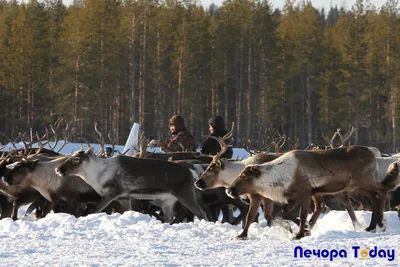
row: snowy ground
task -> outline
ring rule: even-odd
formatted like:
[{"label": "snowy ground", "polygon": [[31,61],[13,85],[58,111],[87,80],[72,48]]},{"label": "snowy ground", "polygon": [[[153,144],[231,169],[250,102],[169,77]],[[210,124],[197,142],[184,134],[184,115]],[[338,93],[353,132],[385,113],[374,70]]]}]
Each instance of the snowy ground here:
[{"label": "snowy ground", "polygon": [[[385,233],[369,233],[362,231],[354,231],[347,213],[342,211],[332,211],[322,216],[313,229],[312,235],[297,241],[292,240],[293,235],[279,226],[267,227],[262,217],[259,224],[255,223],[250,227],[249,240],[237,240],[233,238],[240,233],[242,227],[218,223],[214,223],[196,220],[192,223],[185,223],[173,225],[163,224],[149,216],[134,212],[127,212],[122,215],[96,214],[78,218],[65,214],[50,214],[44,218],[36,221],[32,216],[23,218],[24,208],[19,211],[20,220],[15,222],[10,219],[0,220],[0,266],[115,266],[184,265],[243,265],[309,266],[400,266],[400,220],[396,212],[385,212],[388,227]],[[364,259],[360,259],[360,253],[354,256],[353,245],[373,252],[375,246],[383,256],[384,250],[394,254],[394,259],[386,252],[385,258],[368,256]],[[294,258],[295,247],[312,250],[319,249],[322,256],[308,255],[310,257]],[[362,211],[355,212],[361,223],[365,227],[369,224],[371,213]],[[67,154],[80,149],[80,144],[69,144],[62,152]],[[242,149],[234,149],[234,157],[246,157],[249,155]],[[329,255],[334,255],[338,251],[340,256],[330,260]],[[293,231],[297,232],[297,226],[292,226]]]},{"label": "snowy ground", "polygon": [[[252,224],[249,233],[249,239],[244,241],[233,239],[241,230],[239,226],[201,221],[171,225],[161,223],[145,215],[134,212],[127,212],[122,215],[96,214],[78,218],[65,214],[51,214],[35,222],[31,216],[15,222],[10,219],[0,220],[0,266],[78,266],[187,265],[242,265],[309,266],[400,266],[400,221],[396,212],[385,212],[388,228],[385,233],[354,232],[347,213],[340,211],[331,211],[322,217],[317,223],[310,236],[297,241],[290,240],[294,236],[279,226],[267,227],[265,221]],[[331,261],[327,258],[312,256],[308,258],[294,258],[294,249],[297,245],[305,249],[338,250],[346,250],[347,258],[336,258]],[[352,246],[371,249],[376,245],[378,249],[395,250],[394,260],[390,261],[386,258],[354,258]],[[370,212],[358,211],[357,215],[362,225],[368,225],[370,218]],[[293,231],[298,229],[292,226]]]}]

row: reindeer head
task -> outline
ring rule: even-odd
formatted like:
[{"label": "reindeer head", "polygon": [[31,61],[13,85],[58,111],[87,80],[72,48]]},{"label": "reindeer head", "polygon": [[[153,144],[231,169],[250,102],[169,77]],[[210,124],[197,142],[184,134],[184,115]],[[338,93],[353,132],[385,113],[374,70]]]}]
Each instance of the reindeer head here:
[{"label": "reindeer head", "polygon": [[211,138],[216,139],[222,149],[214,156],[212,161],[204,172],[200,177],[195,183],[195,185],[198,189],[203,190],[208,188],[212,188],[222,186],[221,181],[218,180],[220,171],[224,169],[224,163],[221,158],[227,150],[229,146],[225,141],[231,138],[234,127],[233,123],[231,130],[225,135],[221,138],[217,138],[213,136],[208,137]]},{"label": "reindeer head", "polygon": [[224,165],[223,161],[219,159],[215,161],[213,158],[213,160],[195,183],[195,185],[198,189],[203,190],[208,188],[212,188],[220,186],[222,186],[218,183],[218,179],[220,171],[224,169]]},{"label": "reindeer head", "polygon": [[195,185],[198,189],[203,190],[208,188],[212,188],[216,187],[221,186],[218,179],[220,171],[224,169],[224,165],[225,165],[221,157],[226,151],[228,149],[228,145],[224,142],[222,138],[216,138],[213,136],[209,136],[212,138],[216,139],[219,143],[221,147],[221,149],[219,153],[218,153],[214,156],[212,161],[204,172],[200,177],[195,183]]},{"label": "reindeer head", "polygon": [[245,167],[238,177],[232,184],[231,186],[226,189],[226,192],[228,196],[232,198],[236,198],[243,194],[247,193],[251,194],[256,192],[254,188],[255,179],[259,178],[261,175],[261,173],[257,166],[258,165],[251,165],[246,167]]},{"label": "reindeer head", "polygon": [[400,183],[400,178],[399,176],[400,172],[400,168],[399,166],[400,162],[398,161],[391,163],[388,167],[387,171],[381,183],[388,191],[393,190],[397,188]]},{"label": "reindeer head", "polygon": [[29,186],[30,184],[29,180],[30,174],[34,171],[37,166],[39,162],[39,160],[28,160],[22,159],[21,161],[14,163],[6,165],[7,171],[8,172],[4,173],[2,177],[3,181],[10,185],[18,185],[24,187]]},{"label": "reindeer head", "polygon": [[90,160],[91,157],[95,157],[93,150],[93,147],[91,147],[85,151],[81,150],[74,153],[62,164],[55,169],[56,173],[60,176],[75,175],[79,173],[83,165]]}]

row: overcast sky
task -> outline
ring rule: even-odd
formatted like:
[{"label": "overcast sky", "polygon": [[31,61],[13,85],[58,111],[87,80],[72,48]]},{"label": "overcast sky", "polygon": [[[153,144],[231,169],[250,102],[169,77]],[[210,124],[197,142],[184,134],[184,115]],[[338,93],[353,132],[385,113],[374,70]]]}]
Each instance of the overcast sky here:
[{"label": "overcast sky", "polygon": [[[353,4],[354,4],[356,0],[311,0],[312,3],[314,7],[319,9],[320,8],[325,7],[327,10],[331,5],[333,6],[337,5],[339,7],[343,6],[347,8],[348,9],[350,9]],[[211,3],[215,3],[216,5],[220,5],[224,1],[222,0],[198,0],[203,6],[208,7]],[[282,8],[284,4],[284,0],[270,0],[273,6],[273,8]],[[387,0],[370,0],[371,3],[377,7],[381,7],[386,1]],[[73,0],[63,0],[63,1],[65,5],[69,5],[72,1]],[[296,1],[296,3],[297,3],[301,1]]]}]

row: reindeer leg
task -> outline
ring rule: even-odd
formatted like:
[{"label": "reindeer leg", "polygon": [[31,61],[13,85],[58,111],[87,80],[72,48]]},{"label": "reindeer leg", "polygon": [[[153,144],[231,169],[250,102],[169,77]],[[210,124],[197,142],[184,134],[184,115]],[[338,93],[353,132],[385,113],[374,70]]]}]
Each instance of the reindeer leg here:
[{"label": "reindeer leg", "polygon": [[188,187],[192,189],[184,192],[181,192],[178,194],[176,196],[181,203],[185,206],[197,217],[201,220],[208,220],[206,213],[201,209],[195,197],[194,192],[195,188],[193,188],[193,183]]},{"label": "reindeer leg", "polygon": [[300,226],[300,220],[292,214],[292,210],[297,207],[297,203],[289,199],[288,204],[285,204],[282,209],[282,219],[293,221],[296,225]]},{"label": "reindeer leg", "polygon": [[[244,209],[240,209],[239,207],[240,212],[239,216],[238,216],[230,223],[233,225],[238,225],[241,221],[242,223],[242,228],[244,228],[246,223],[246,218],[248,211],[249,213],[249,208]],[[259,215],[257,211],[257,214],[256,214],[253,222],[258,222],[258,217]]]},{"label": "reindeer leg", "polygon": [[358,220],[355,214],[355,212],[350,200],[350,198],[347,192],[341,192],[343,193],[336,194],[336,196],[340,202],[344,207],[347,211],[352,221],[353,226],[355,230],[360,229],[361,227],[361,225]]},{"label": "reindeer leg", "polygon": [[3,204],[2,202],[1,209],[1,215],[0,219],[6,218],[10,218],[12,214],[12,203],[11,203],[6,200]]},{"label": "reindeer leg", "polygon": [[383,232],[387,231],[386,230],[386,222],[384,218],[384,212],[387,198],[388,192],[387,194],[386,190],[379,190],[379,211],[377,221],[378,226],[382,229]]},{"label": "reindeer leg", "polygon": [[244,228],[242,232],[239,236],[236,237],[239,239],[247,239],[248,230],[251,223],[253,222],[256,215],[257,213],[258,215],[258,209],[260,205],[261,197],[260,195],[256,194],[253,194],[249,195],[250,204],[250,208],[247,214]]},{"label": "reindeer leg", "polygon": [[219,210],[217,206],[213,205],[202,205],[201,207],[204,211],[208,219],[208,221],[212,222],[216,222],[218,219],[218,210]]},{"label": "reindeer leg", "polygon": [[11,216],[12,220],[16,221],[18,218],[18,211],[19,205],[18,201],[19,203],[18,199],[15,200],[11,203],[13,203],[12,206],[12,212]]},{"label": "reindeer leg", "polygon": [[295,237],[295,239],[300,239],[305,236],[308,235],[310,235],[308,221],[307,223],[307,218],[309,210],[310,202],[310,196],[309,196],[305,195],[307,196],[302,196],[300,204],[300,228],[298,233]]},{"label": "reindeer leg", "polygon": [[[250,207],[239,199],[229,199],[230,203],[234,205],[235,207],[239,209],[240,213],[232,222],[231,224],[236,225],[242,222],[242,228],[244,228],[245,227],[246,219],[245,220],[247,213],[248,215],[249,209]],[[255,220],[252,222],[258,222],[257,217],[258,219],[258,213],[255,217]]]},{"label": "reindeer leg", "polygon": [[264,216],[267,221],[267,224],[270,228],[272,225],[272,221],[273,223],[274,218],[272,214],[273,208],[273,201],[267,198],[263,197],[261,201],[263,207],[264,215]]},{"label": "reindeer leg", "polygon": [[[173,207],[173,213],[175,213],[175,217],[173,219],[170,223],[171,224],[182,223],[187,215],[187,214],[191,212],[178,201],[177,200],[175,204],[172,203]],[[164,213],[165,215],[165,212]]]},{"label": "reindeer leg", "polygon": [[53,202],[47,201],[48,202],[44,204],[46,205],[44,205],[42,213],[40,218],[41,218],[45,217],[49,212],[50,214],[51,209],[52,211],[56,203],[54,200]]},{"label": "reindeer leg", "polygon": [[35,202],[34,202],[30,204],[26,211],[24,215],[24,217],[32,213],[34,211],[32,210],[38,209],[38,204]]},{"label": "reindeer leg", "polygon": [[369,191],[364,189],[364,190],[361,191],[367,196],[370,201],[372,209],[372,215],[370,225],[364,230],[369,232],[371,231],[374,231],[376,228],[377,222],[379,218],[379,205],[378,201],[379,201],[376,197],[376,192]]},{"label": "reindeer leg", "polygon": [[315,224],[320,215],[320,214],[325,206],[325,204],[322,195],[317,194],[312,196],[311,197],[314,203],[314,209],[313,214],[309,222],[311,230]]},{"label": "reindeer leg", "polygon": [[223,215],[223,217],[221,223],[223,223],[230,222],[233,216],[233,212],[232,211],[229,207],[229,205],[222,205],[220,208]]},{"label": "reindeer leg", "polygon": [[[103,211],[112,201],[116,200],[119,196],[118,194],[107,194],[109,195],[104,195],[98,203],[97,203],[93,213],[99,213]],[[92,212],[88,211],[86,211],[90,213]]]}]

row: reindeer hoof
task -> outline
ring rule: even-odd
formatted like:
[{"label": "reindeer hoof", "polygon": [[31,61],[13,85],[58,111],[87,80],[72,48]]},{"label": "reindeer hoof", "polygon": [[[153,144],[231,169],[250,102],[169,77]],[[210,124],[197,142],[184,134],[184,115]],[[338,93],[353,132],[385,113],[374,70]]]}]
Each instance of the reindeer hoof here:
[{"label": "reindeer hoof", "polygon": [[311,232],[310,231],[306,231],[303,233],[299,233],[292,239],[294,240],[298,240],[306,236],[310,236],[311,234]]},{"label": "reindeer hoof", "polygon": [[376,227],[372,227],[370,226],[366,228],[365,231],[375,233],[376,231]]},{"label": "reindeer hoof", "polygon": [[297,234],[296,236],[291,239],[294,240],[298,240],[302,238],[303,237],[305,236],[303,235]]},{"label": "reindeer hoof", "polygon": [[247,235],[239,234],[241,235],[236,236],[236,239],[241,240],[247,240],[248,239]]}]

